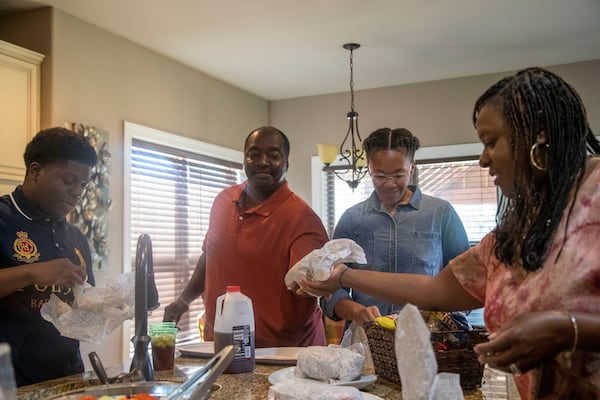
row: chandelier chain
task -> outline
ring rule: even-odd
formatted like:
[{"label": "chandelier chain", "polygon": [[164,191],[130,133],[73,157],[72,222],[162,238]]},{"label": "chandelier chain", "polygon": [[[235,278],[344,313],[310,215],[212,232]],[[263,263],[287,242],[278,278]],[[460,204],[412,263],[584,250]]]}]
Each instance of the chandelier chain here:
[{"label": "chandelier chain", "polygon": [[353,67],[353,49],[351,49],[350,52],[350,82],[351,102],[351,110],[353,113],[355,109],[354,100],[354,92]]},{"label": "chandelier chain", "polygon": [[[351,111],[347,113],[348,125],[348,129],[344,138],[339,146],[339,153],[333,157],[337,157],[339,162],[337,165],[328,165],[335,160],[328,154],[321,159],[326,165],[322,170],[332,173],[341,180],[346,182],[352,190],[358,187],[360,180],[366,176],[368,169],[366,166],[366,155],[362,147],[362,141],[358,126],[358,114],[355,110],[354,95],[354,73],[353,50],[358,49],[361,45],[357,43],[346,43],[342,47],[350,52],[349,62],[350,70],[350,90],[351,100],[350,105]],[[352,175],[347,178],[347,174]],[[330,146],[328,145],[319,145],[322,146]]]}]

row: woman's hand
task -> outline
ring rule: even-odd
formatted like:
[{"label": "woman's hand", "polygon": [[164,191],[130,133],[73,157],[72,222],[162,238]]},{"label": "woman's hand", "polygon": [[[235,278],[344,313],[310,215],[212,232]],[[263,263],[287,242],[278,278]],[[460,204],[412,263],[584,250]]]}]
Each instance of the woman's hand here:
[{"label": "woman's hand", "polygon": [[357,322],[362,328],[366,328],[366,326],[373,322],[377,317],[381,317],[381,314],[377,306],[372,306],[364,307],[357,308],[354,313],[354,317],[353,320]]},{"label": "woman's hand", "polygon": [[305,278],[299,283],[300,289],[304,292],[317,296],[324,296],[327,298],[334,292],[342,287],[340,280],[341,275],[345,273],[350,268],[343,264],[337,264],[328,279],[324,281],[309,280]]},{"label": "woman's hand", "polygon": [[486,363],[491,367],[518,375],[554,358],[559,353],[569,349],[573,341],[573,334],[572,325],[569,318],[565,313],[558,311],[542,311],[523,314],[514,320],[509,322],[498,331],[490,335],[489,341],[475,346],[474,350],[479,356],[480,363]]}]

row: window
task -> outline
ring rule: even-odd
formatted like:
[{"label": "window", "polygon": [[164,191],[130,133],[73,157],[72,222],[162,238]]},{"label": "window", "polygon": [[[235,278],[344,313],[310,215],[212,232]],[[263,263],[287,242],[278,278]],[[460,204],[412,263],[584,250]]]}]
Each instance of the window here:
[{"label": "window", "polygon": [[[224,188],[243,181],[242,153],[225,149],[132,124],[126,124],[126,143],[130,143],[126,177],[126,214],[128,218],[125,236],[129,253],[126,264],[134,268],[137,239],[141,233],[148,233],[152,239],[154,275],[159,294],[160,307],[149,315],[149,322],[161,322],[165,306],[174,301],[190,279],[202,250],[202,245],[208,226],[210,210],[215,196]],[[188,313],[184,314],[179,324],[181,330],[177,340],[183,341],[198,338],[198,318],[204,311],[203,302],[199,299],[193,302]],[[134,325],[130,324],[129,339],[133,336]]]},{"label": "window", "polygon": [[[445,199],[451,203],[463,222],[470,242],[475,244],[496,226],[497,193],[487,169],[482,169],[473,154],[479,154],[480,144],[472,145],[442,146],[419,149],[416,155],[419,187],[423,193]],[[337,222],[345,210],[351,206],[366,199],[371,193],[373,189],[372,183],[368,176],[362,180],[353,192],[347,184],[330,173],[321,172],[322,166],[317,157],[313,157],[313,183],[315,179],[318,183],[313,186],[313,207],[320,216],[331,237]]]},{"label": "window", "polygon": [[496,188],[490,176],[487,168],[480,168],[478,160],[463,160],[465,161],[429,162],[418,165],[419,184],[423,193],[444,199],[450,202],[463,222],[469,241],[473,244],[478,242],[496,226],[495,218],[497,206],[497,197]]}]

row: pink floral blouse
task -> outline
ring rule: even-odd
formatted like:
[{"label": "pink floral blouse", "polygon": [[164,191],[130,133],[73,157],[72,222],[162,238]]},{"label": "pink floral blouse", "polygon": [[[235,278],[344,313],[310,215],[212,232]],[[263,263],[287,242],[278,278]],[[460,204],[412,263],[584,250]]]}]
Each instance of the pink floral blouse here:
[{"label": "pink floral blouse", "polygon": [[[470,294],[484,303],[486,327],[490,333],[498,330],[502,325],[520,315],[531,311],[550,310],[579,311],[600,314],[600,161],[589,159],[587,168],[594,168],[580,186],[565,234],[567,209],[562,218],[548,256],[542,268],[534,272],[528,272],[518,266],[508,268],[493,255],[494,233],[488,234],[479,244],[450,262],[453,273],[461,284]],[[552,398],[600,398],[600,353],[578,351],[573,356],[573,364],[570,369],[566,366],[564,357],[558,356],[554,361],[520,376],[516,380],[522,399],[541,398],[545,392]],[[562,245],[562,252],[558,260],[555,259]]]}]

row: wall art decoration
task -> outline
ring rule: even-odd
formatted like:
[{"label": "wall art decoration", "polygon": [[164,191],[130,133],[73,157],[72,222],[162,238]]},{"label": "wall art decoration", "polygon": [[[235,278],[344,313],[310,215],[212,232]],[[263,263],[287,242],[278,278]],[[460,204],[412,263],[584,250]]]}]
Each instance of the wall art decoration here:
[{"label": "wall art decoration", "polygon": [[108,263],[109,247],[108,220],[108,213],[112,205],[112,201],[109,196],[110,170],[111,155],[108,149],[109,133],[95,127],[72,123],[70,129],[86,137],[95,149],[98,156],[97,164],[92,168],[90,181],[85,189],[77,206],[67,217],[68,221],[77,226],[88,240],[92,256],[93,268],[98,270],[106,267]]}]

